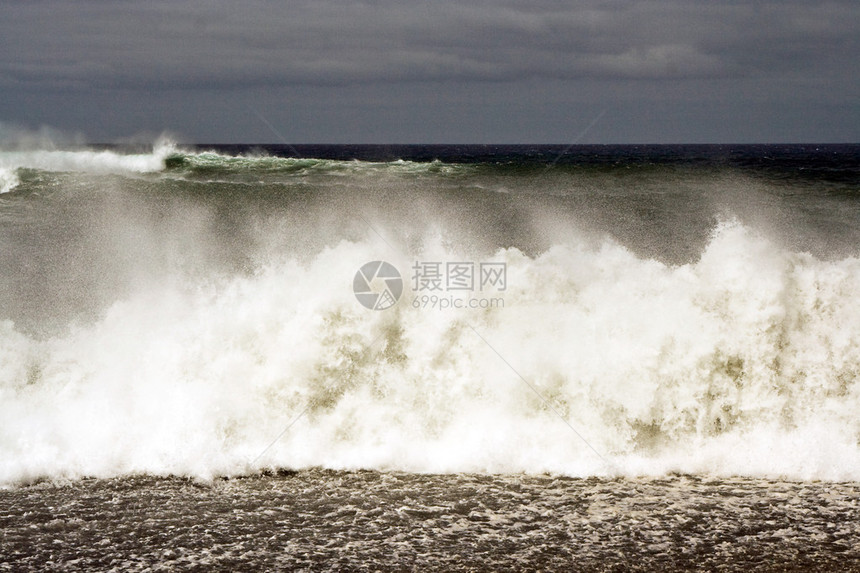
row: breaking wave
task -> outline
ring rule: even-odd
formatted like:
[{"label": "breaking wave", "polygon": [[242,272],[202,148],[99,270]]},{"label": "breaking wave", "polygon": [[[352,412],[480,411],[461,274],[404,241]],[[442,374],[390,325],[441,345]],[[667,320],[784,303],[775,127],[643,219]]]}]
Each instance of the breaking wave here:
[{"label": "breaking wave", "polygon": [[292,157],[282,157],[267,155],[227,155],[220,153],[203,151],[201,152],[175,152],[165,157],[165,164],[170,172],[185,175],[206,177],[215,174],[233,174],[251,172],[259,174],[276,174],[298,176],[296,177],[318,174],[351,176],[364,174],[371,175],[390,173],[404,175],[440,175],[470,172],[470,166],[449,164],[439,161],[420,162],[401,160],[379,162],[375,161],[344,160]]},{"label": "breaking wave", "polygon": [[165,158],[175,152],[175,145],[169,142],[164,142],[156,145],[151,153],[125,154],[110,150],[94,150],[90,149],[70,150],[42,150],[0,151],[0,168],[5,170],[32,169],[51,172],[77,172],[100,173],[141,173],[161,171],[164,167]]},{"label": "breaking wave", "polygon": [[0,194],[14,190],[20,183],[19,170],[34,170],[53,173],[75,172],[80,173],[128,175],[159,172],[170,178],[210,181],[221,181],[212,177],[233,177],[232,182],[241,182],[241,176],[251,175],[256,179],[269,176],[293,177],[297,178],[316,175],[339,177],[373,177],[382,175],[415,176],[465,175],[474,170],[471,166],[450,164],[440,161],[370,161],[283,157],[264,154],[228,155],[212,151],[194,151],[182,150],[169,140],[157,143],[149,153],[124,153],[116,149],[32,150],[0,151]]},{"label": "breaking wave", "polygon": [[12,191],[19,184],[19,180],[15,171],[16,170],[5,168],[0,168],[0,194],[6,193]]},{"label": "breaking wave", "polygon": [[[167,281],[141,288],[113,303],[98,320],[43,339],[24,332],[9,320],[0,323],[0,483],[11,484],[47,477],[112,476],[139,472],[207,477],[281,467],[377,468],[429,472],[557,472],[576,476],[684,473],[781,476],[801,479],[860,480],[860,258],[825,260],[783,248],[736,220],[719,224],[696,261],[673,266],[635,254],[609,239],[597,244],[562,242],[532,257],[514,248],[499,249],[486,260],[507,264],[508,284],[502,309],[414,308],[416,292],[407,288],[398,304],[387,311],[369,311],[357,302],[351,289],[354,273],[364,262],[380,259],[379,241],[343,240],[310,257],[272,259],[249,274]],[[472,258],[436,237],[427,239],[421,257],[426,260],[457,261]],[[155,154],[120,161],[121,168],[156,169]],[[408,282],[411,260],[388,257]],[[115,157],[87,155],[91,164],[117,165]]]}]

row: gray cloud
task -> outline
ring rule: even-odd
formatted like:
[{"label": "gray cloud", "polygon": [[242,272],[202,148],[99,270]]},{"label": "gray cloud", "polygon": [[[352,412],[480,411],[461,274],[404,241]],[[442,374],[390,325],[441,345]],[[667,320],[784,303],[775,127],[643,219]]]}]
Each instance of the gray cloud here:
[{"label": "gray cloud", "polygon": [[250,109],[257,109],[293,141],[464,141],[567,142],[604,109],[612,109],[588,135],[600,141],[840,141],[860,139],[860,4],[855,0],[817,2],[762,0],[433,0],[298,1],[154,0],[139,3],[129,0],[5,0],[0,6],[0,120],[36,128],[42,123],[104,139],[169,129],[197,141],[273,141],[273,133]]},{"label": "gray cloud", "polygon": [[2,85],[64,88],[148,88],[224,87],[254,85],[331,84],[390,81],[507,80],[528,77],[565,79],[584,78],[693,78],[755,76],[789,72],[815,72],[817,66],[856,57],[860,12],[855,2],[806,3],[796,2],[601,1],[573,2],[354,2],[310,1],[285,3],[257,0],[240,3],[185,1],[173,2],[8,2],[0,9],[3,49],[0,53],[0,81]]}]

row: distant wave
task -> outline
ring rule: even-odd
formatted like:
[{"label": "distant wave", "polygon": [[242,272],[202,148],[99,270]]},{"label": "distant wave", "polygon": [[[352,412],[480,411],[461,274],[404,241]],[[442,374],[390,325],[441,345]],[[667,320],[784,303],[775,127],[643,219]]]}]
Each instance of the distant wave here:
[{"label": "distant wave", "polygon": [[[0,324],[0,484],[14,484],[45,477],[113,476],[139,472],[206,477],[280,467],[376,468],[429,472],[557,472],[570,475],[661,475],[670,472],[860,481],[860,258],[826,261],[783,249],[736,221],[719,224],[697,262],[675,267],[637,256],[610,240],[594,246],[559,244],[532,258],[513,248],[499,250],[490,258],[508,265],[505,309],[432,311],[413,308],[409,289],[395,308],[377,313],[358,305],[349,286],[358,266],[378,256],[378,245],[348,240],[335,244],[306,259],[274,260],[251,275],[163,282],[117,300],[99,321],[44,340],[20,332],[9,320]],[[437,243],[424,256],[461,261],[467,254]],[[406,275],[409,262],[394,261]]]},{"label": "distant wave", "polygon": [[0,169],[33,169],[57,172],[87,172],[98,173],[153,172],[163,170],[165,158],[176,151],[173,143],[163,142],[156,145],[152,152],[139,154],[124,154],[109,150],[94,150],[90,149],[74,150],[46,150],[4,151],[0,152]]},{"label": "distant wave", "polygon": [[168,175],[206,180],[214,176],[227,176],[231,174],[275,174],[298,177],[318,174],[335,176],[372,175],[386,174],[414,176],[427,175],[465,174],[472,171],[472,166],[449,164],[438,161],[419,162],[402,160],[382,162],[332,160],[328,159],[279,157],[266,155],[228,155],[212,151],[184,151],[172,142],[162,141],[155,144],[150,153],[123,153],[117,150],[96,150],[92,149],[0,151],[0,194],[12,191],[20,182],[18,170],[25,169],[49,172],[72,172],[106,174],[132,174],[164,172]]},{"label": "distant wave", "polygon": [[44,149],[5,151],[0,151],[0,194],[12,191],[20,184],[19,170],[23,169],[50,172],[69,172],[107,174],[129,174],[159,172],[163,170],[165,159],[175,152],[175,144],[164,141],[156,144],[151,153],[125,154],[110,150],[77,149],[73,150],[48,150]]},{"label": "distant wave", "polygon": [[440,161],[419,162],[400,160],[384,162],[352,161],[311,158],[280,157],[265,155],[227,155],[215,152],[174,152],[165,157],[165,165],[171,172],[200,175],[252,172],[259,173],[277,173],[298,176],[312,174],[346,175],[382,173],[392,173],[408,175],[418,175],[425,174],[434,175],[469,172],[470,166],[447,164]]}]

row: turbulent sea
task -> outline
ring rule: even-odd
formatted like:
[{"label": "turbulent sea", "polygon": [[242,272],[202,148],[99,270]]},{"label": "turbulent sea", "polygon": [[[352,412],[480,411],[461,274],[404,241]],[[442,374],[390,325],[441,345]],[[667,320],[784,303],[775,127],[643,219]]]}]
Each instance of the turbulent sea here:
[{"label": "turbulent sea", "polygon": [[0,150],[0,570],[190,569],[679,571],[683,570],[860,571],[860,145],[654,146],[187,146],[159,143],[154,146]]}]

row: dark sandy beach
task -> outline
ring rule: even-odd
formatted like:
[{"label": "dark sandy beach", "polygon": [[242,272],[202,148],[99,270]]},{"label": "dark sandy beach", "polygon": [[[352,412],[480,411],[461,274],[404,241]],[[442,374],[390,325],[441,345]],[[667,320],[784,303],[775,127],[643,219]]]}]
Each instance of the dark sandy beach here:
[{"label": "dark sandy beach", "polygon": [[681,475],[660,479],[577,479],[548,476],[427,475],[396,473],[311,470],[204,482],[180,478],[138,477],[106,480],[86,479],[62,485],[43,483],[0,493],[0,570],[197,570],[534,571],[860,571],[860,483],[804,483],[747,479],[707,479]]}]

